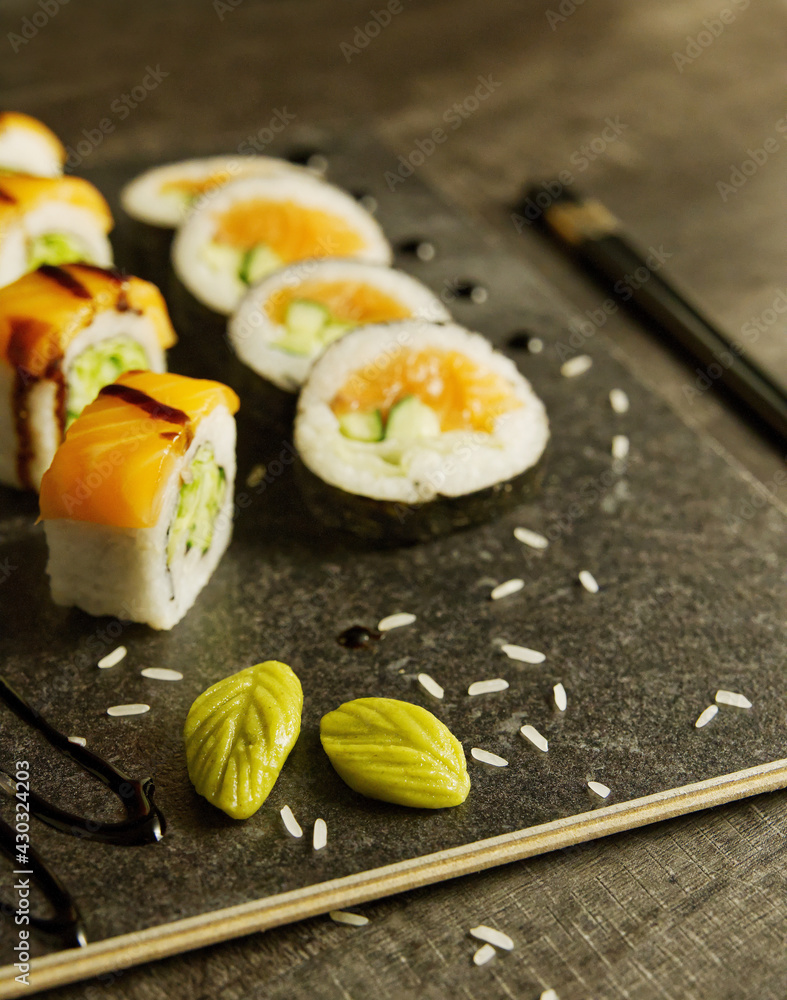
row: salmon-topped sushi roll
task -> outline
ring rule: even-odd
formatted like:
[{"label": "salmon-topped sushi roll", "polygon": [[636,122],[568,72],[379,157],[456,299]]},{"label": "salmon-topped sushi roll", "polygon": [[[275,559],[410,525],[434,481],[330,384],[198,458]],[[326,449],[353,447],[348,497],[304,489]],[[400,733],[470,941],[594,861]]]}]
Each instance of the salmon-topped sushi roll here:
[{"label": "salmon-topped sushi roll", "polygon": [[235,466],[235,413],[240,402],[233,391],[220,383],[170,374],[130,371],[102,390],[70,428],[42,482],[40,504],[49,550],[48,570],[54,602],[61,605],[76,606],[94,615],[110,615],[170,630],[190,608],[213,573],[231,536]]},{"label": "salmon-topped sushi roll", "polygon": [[8,284],[23,274],[44,264],[60,265],[80,261],[106,267],[112,264],[112,249],[107,236],[114,223],[107,203],[97,189],[86,180],[74,177],[36,177],[20,174],[0,175],[0,286]]},{"label": "salmon-topped sushi roll", "polygon": [[250,177],[228,183],[193,211],[179,231],[173,245],[173,264],[178,277],[195,298],[216,312],[228,314],[233,311],[249,287],[280,268],[308,258],[351,258],[371,263],[390,264],[391,249],[376,220],[348,194],[328,183],[309,176],[284,175],[276,177]]},{"label": "salmon-topped sushi roll", "polygon": [[45,177],[57,177],[62,174],[66,156],[66,151],[57,136],[45,125],[34,117],[19,112],[0,112],[0,172],[16,172]]},{"label": "salmon-topped sushi roll", "polygon": [[156,286],[137,278],[83,264],[60,267],[45,265],[0,289],[0,483],[22,488],[37,488],[68,426],[97,394],[100,388],[128,369],[149,369],[162,373],[166,368],[165,352],[176,340],[163,297]]}]

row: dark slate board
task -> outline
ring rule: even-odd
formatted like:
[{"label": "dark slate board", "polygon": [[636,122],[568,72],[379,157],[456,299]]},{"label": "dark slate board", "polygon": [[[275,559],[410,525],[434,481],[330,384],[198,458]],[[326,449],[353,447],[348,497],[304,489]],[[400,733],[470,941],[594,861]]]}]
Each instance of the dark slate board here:
[{"label": "dark slate board", "polygon": [[[8,568],[0,588],[2,671],[51,721],[138,776],[153,775],[170,832],[158,846],[124,849],[77,841],[34,823],[34,844],[77,896],[91,941],[259,898],[582,812],[603,804],[585,789],[588,778],[608,783],[615,803],[785,757],[783,639],[785,541],[782,514],[613,359],[600,336],[589,345],[594,368],[574,381],[560,377],[558,352],[570,314],[539,277],[412,177],[389,192],[384,176],[396,159],[369,139],[327,139],[331,180],[379,198],[378,217],[394,242],[417,235],[434,241],[439,253],[429,264],[404,255],[396,262],[439,292],[455,278],[479,280],[490,292],[484,305],[459,299],[451,305],[458,320],[503,345],[510,331],[526,327],[548,344],[541,355],[511,352],[548,407],[552,430],[541,493],[532,502],[488,525],[417,547],[380,551],[323,529],[304,511],[290,465],[292,405],[233,360],[218,328],[193,311],[170,362],[174,370],[229,379],[241,393],[238,512],[232,546],[192,612],[170,634],[57,608],[50,602],[45,574],[46,549],[34,499],[1,490],[0,565]],[[288,661],[304,682],[303,733],[268,801],[253,819],[236,824],[195,796],[187,778],[180,734],[188,707],[201,690],[229,673],[268,657]],[[410,811],[357,798],[333,773],[318,743],[318,718],[344,700],[371,694],[409,699],[436,712],[464,743],[498,752],[511,762],[506,770],[469,763],[474,788],[465,806],[442,812]],[[99,787],[28,734],[4,709],[0,714],[0,767],[27,757],[34,786],[72,808],[108,817],[114,807]],[[393,632],[368,652],[342,649],[335,638],[343,628],[401,610],[417,612],[418,624]],[[692,724],[720,686],[744,692],[755,702],[750,712],[726,709],[702,732]],[[155,279],[155,255],[140,254],[127,221],[116,232],[117,261]],[[517,665],[498,651],[503,640],[544,650],[543,666]],[[282,471],[261,489],[243,486],[252,465],[283,457]],[[112,198],[140,164],[89,175]],[[543,532],[552,540],[545,553],[524,548],[511,535],[518,523]],[[508,692],[470,699],[465,692],[471,681],[497,676],[510,680]],[[613,472],[609,445],[615,432],[631,436],[631,455],[624,472]],[[110,704],[149,701],[153,710],[143,717],[112,719],[103,714]],[[488,601],[491,585],[517,575],[527,580],[523,591],[498,603]],[[180,669],[185,681],[172,685],[142,678],[138,671],[149,664]],[[288,803],[307,831],[301,843],[285,835],[277,811]],[[320,815],[328,821],[329,848],[315,856],[310,845],[310,824]],[[121,641],[129,647],[128,659],[112,670],[97,671],[95,661]],[[632,406],[627,416],[614,415],[606,397],[613,385],[627,389]],[[517,734],[523,722],[533,723],[550,741],[544,755]],[[446,687],[444,703],[428,698],[415,679],[424,670]],[[562,716],[552,709],[551,688],[560,679],[568,690],[569,710]],[[575,582],[580,568],[592,569],[603,589],[592,597]],[[9,962],[13,935],[2,935],[0,961]],[[185,315],[173,289],[173,312]]]}]

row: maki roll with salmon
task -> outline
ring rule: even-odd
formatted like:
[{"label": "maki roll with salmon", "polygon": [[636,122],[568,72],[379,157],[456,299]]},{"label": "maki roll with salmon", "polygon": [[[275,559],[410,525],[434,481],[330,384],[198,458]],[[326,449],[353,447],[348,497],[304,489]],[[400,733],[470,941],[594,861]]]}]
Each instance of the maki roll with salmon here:
[{"label": "maki roll with salmon", "polygon": [[41,484],[40,507],[49,549],[48,567],[53,601],[64,606],[76,606],[93,615],[111,615],[168,631],[184,616],[210,578],[228,544],[231,535],[235,468],[235,414],[239,404],[236,394],[220,383],[170,374],[131,371],[103,389],[70,428]]},{"label": "maki roll with salmon", "polygon": [[178,278],[193,296],[215,312],[228,314],[235,310],[247,289],[278,269],[308,258],[351,258],[371,263],[390,264],[391,249],[376,220],[348,194],[329,184],[310,176],[291,175],[268,178],[252,177],[231,182],[195,208],[178,232],[173,245],[173,265]]},{"label": "maki roll with salmon", "polygon": [[336,342],[317,360],[301,392],[295,427],[295,443],[305,468],[302,479],[312,508],[329,523],[383,542],[417,541],[491,518],[505,505],[522,501],[532,489],[536,468],[550,436],[545,408],[514,364],[484,338],[451,323],[442,326],[412,321],[361,327]]},{"label": "maki roll with salmon", "polygon": [[258,374],[286,391],[298,391],[313,363],[331,343],[358,326],[415,318],[444,323],[451,317],[441,300],[421,283],[403,272],[376,265],[344,260],[326,259],[305,261],[276,272],[247,293],[229,323],[229,339],[238,357]]},{"label": "maki roll with salmon", "polygon": [[25,273],[45,264],[59,265],[81,261],[105,267],[112,265],[112,249],[107,236],[112,227],[113,220],[107,203],[95,187],[83,179],[74,177],[47,178],[16,174],[0,175],[0,286],[8,284]]},{"label": "maki roll with salmon", "polygon": [[0,117],[0,172],[16,172],[45,177],[56,177],[62,174],[66,156],[66,151],[57,136],[45,125],[34,117],[19,112],[1,112]]},{"label": "maki roll with salmon", "polygon": [[0,483],[22,488],[37,488],[67,428],[103,386],[128,369],[149,369],[162,373],[166,368],[165,350],[173,345],[176,339],[162,295],[153,284],[81,263],[59,267],[45,265],[0,289]]}]

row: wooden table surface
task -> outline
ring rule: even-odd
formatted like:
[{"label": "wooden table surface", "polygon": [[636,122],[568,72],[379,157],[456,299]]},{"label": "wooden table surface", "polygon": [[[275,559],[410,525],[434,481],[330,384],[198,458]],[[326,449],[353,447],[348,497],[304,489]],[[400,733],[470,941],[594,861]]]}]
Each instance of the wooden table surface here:
[{"label": "wooden table surface", "polygon": [[[580,313],[597,308],[604,296],[532,232],[515,233],[509,207],[523,182],[567,171],[614,210],[643,245],[663,248],[671,274],[764,364],[787,382],[784,165],[787,161],[787,109],[784,105],[785,4],[778,0],[666,0],[654,5],[615,0],[494,0],[417,0],[341,1],[178,0],[117,5],[91,0],[5,1],[2,11],[4,106],[43,117],[73,148],[89,134],[86,166],[148,155],[153,161],[222,142],[230,151],[284,112],[296,122],[369,123],[405,157],[459,106],[466,116],[418,169],[421,176],[486,223],[575,303]],[[63,998],[319,998],[397,1000],[404,997],[531,998],[552,986],[563,1000],[681,998],[783,1000],[787,993],[786,793],[777,793],[366,906],[371,923],[360,932],[321,918],[58,991]],[[766,488],[785,506],[785,487],[773,483],[785,456],[755,435],[713,392],[691,393],[693,371],[624,315],[605,321],[597,336],[613,340],[630,366],[751,476],[751,497]],[[467,929],[481,921],[505,929],[516,941],[516,949],[478,970]],[[466,103],[481,79],[486,89],[483,101]]]}]

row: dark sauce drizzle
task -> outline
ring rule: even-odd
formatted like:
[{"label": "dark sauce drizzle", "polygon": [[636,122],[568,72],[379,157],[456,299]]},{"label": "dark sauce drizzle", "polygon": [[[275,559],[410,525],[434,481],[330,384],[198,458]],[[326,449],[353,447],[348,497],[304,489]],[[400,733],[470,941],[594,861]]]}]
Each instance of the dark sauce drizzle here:
[{"label": "dark sauce drizzle", "polygon": [[359,625],[355,625],[348,628],[337,637],[339,644],[351,649],[368,648],[373,641],[379,641],[382,637],[382,632]]},{"label": "dark sauce drizzle", "polygon": [[103,387],[98,394],[119,397],[126,402],[139,408],[152,417],[174,424],[185,426],[189,424],[190,419],[184,411],[171,407],[159,402],[142,391],[126,385],[114,383]]},{"label": "dark sauce drizzle", "polygon": [[[116,822],[95,821],[68,812],[49,802],[31,790],[28,794],[28,811],[42,822],[63,833],[83,839],[120,846],[138,846],[159,841],[165,833],[166,822],[161,812],[153,803],[154,786],[150,779],[136,780],[91,750],[69,741],[68,737],[55,728],[24,700],[6,680],[0,677],[0,700],[25,723],[38,732],[54,747],[108,787],[121,800],[127,819]],[[31,919],[31,923],[46,933],[55,934],[68,948],[86,943],[78,911],[67,891],[38,855],[28,850],[30,863],[26,867],[33,867],[35,879],[56,912],[52,920]],[[0,819],[0,851],[16,864],[15,831]],[[0,787],[7,794],[11,794],[5,786],[14,780],[8,776]],[[16,912],[3,904],[3,912]]]},{"label": "dark sauce drizzle", "polygon": [[78,298],[85,299],[90,299],[92,296],[88,289],[76,278],[63,268],[58,266],[45,264],[38,268],[39,272]]}]

